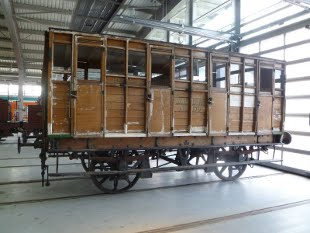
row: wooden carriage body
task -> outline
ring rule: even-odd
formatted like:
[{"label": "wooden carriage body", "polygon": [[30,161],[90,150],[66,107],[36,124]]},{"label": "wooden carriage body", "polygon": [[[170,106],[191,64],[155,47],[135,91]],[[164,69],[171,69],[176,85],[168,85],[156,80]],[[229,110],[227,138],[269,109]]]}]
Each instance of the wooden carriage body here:
[{"label": "wooden carriage body", "polygon": [[75,150],[92,149],[99,150],[120,149],[198,147],[205,147],[217,145],[270,144],[279,143],[283,130],[285,103],[285,62],[235,53],[227,53],[174,44],[105,35],[98,35],[52,29],[46,35],[43,86],[45,106],[45,136],[51,140],[57,140],[57,150]]}]

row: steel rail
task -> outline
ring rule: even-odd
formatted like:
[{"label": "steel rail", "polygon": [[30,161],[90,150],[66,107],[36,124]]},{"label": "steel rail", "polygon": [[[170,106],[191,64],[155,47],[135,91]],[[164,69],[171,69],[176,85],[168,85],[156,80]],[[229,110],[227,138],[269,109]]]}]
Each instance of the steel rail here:
[{"label": "steel rail", "polygon": [[148,231],[140,231],[136,233],[164,233],[190,229],[203,226],[206,225],[214,224],[226,221],[229,221],[238,219],[267,213],[295,207],[308,204],[310,203],[310,199],[304,199],[306,200],[297,201],[268,207],[259,209],[256,209],[248,211],[225,216],[208,219],[197,221],[186,223],[161,228],[146,230]]},{"label": "steel rail", "polygon": [[[44,202],[46,201],[63,200],[75,199],[79,198],[96,196],[101,195],[112,195],[101,192],[99,193],[83,194],[79,195],[75,195],[59,197],[46,198],[34,199],[22,200],[18,201],[4,202],[0,202],[0,206],[7,205],[24,204],[31,203]],[[176,185],[172,185],[155,187],[125,191],[130,193],[133,192],[143,192],[155,190],[161,190],[165,189],[178,188],[190,186],[209,184],[225,182],[232,182],[230,181],[215,180],[211,181],[199,182],[193,183],[189,183]],[[288,175],[285,173],[279,172],[277,173],[269,174],[244,177],[239,178],[239,180],[256,179],[279,175]],[[55,179],[55,181],[58,181],[69,180],[71,179],[64,178],[62,179]],[[41,183],[41,179],[36,182],[31,182],[34,183]],[[75,177],[75,179],[84,179],[80,177],[79,177]],[[29,182],[24,182],[27,183],[31,183]]]}]

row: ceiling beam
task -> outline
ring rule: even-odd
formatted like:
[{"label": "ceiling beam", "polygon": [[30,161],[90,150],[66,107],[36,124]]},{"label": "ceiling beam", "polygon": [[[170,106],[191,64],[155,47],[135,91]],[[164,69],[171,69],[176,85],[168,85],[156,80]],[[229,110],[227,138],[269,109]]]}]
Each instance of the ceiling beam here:
[{"label": "ceiling beam", "polygon": [[131,36],[134,37],[136,33],[135,31],[128,30],[124,30],[111,28],[107,31],[110,33],[115,33],[126,34]]},{"label": "ceiling beam", "polygon": [[21,40],[21,43],[28,44],[43,45],[44,45],[44,41],[32,40],[24,39],[26,40]]},{"label": "ceiling beam", "polygon": [[64,27],[66,23],[58,21],[50,20],[40,19],[36,19],[31,17],[23,16],[24,17],[16,15],[16,19],[20,21],[24,21],[28,22],[42,25],[47,26],[46,30],[49,27]]},{"label": "ceiling beam", "polygon": [[[153,19],[156,15],[156,20],[160,21],[164,19],[165,16],[166,18],[166,14],[168,14],[183,0],[164,0],[162,4],[153,14]],[[152,30],[152,28],[148,27],[144,27],[137,33],[137,37],[140,38],[144,39]]]},{"label": "ceiling beam", "polygon": [[31,34],[37,35],[41,35],[44,36],[45,31],[41,30],[37,30],[25,29],[20,29],[20,33]]},{"label": "ceiling beam", "polygon": [[109,19],[108,21],[103,27],[99,28],[99,29],[98,33],[101,34],[105,32],[108,32],[108,29],[111,22],[113,22],[114,19],[119,12],[124,6],[127,1],[126,0],[122,0],[118,6],[117,8]]},{"label": "ceiling beam", "polygon": [[4,37],[0,37],[0,42],[12,42],[10,38]]},{"label": "ceiling beam", "polygon": [[25,60],[25,63],[39,62],[43,62],[43,58],[41,59],[27,58],[23,59]]},{"label": "ceiling beam", "polygon": [[232,35],[232,34],[222,32],[199,28],[197,27],[192,27],[179,24],[166,22],[155,20],[141,19],[125,16],[116,16],[114,19],[115,23],[116,22],[131,24],[136,24],[151,28],[155,28],[172,31],[174,32],[188,34],[188,35],[199,36],[208,38],[218,40],[229,42],[234,42],[234,41],[230,39]]},{"label": "ceiling beam", "polygon": [[[0,67],[3,68],[18,68],[16,63],[0,63]],[[42,70],[42,67],[44,66],[40,65],[26,64],[25,67],[25,69],[35,69]]]},{"label": "ceiling beam", "polygon": [[22,49],[23,53],[30,54],[38,54],[43,55],[44,51],[43,50],[39,50],[38,48],[38,50],[30,49],[23,49],[23,51]]},{"label": "ceiling beam", "polygon": [[[0,79],[1,81],[10,82],[18,83],[18,76],[16,75],[11,75],[13,74],[7,75],[1,75],[0,73]],[[41,79],[40,77],[28,76],[27,76],[24,81],[27,82],[34,82],[41,83]]]},{"label": "ceiling beam", "polygon": [[4,47],[0,47],[0,51],[2,51],[13,52],[13,48]]},{"label": "ceiling beam", "polygon": [[[262,34],[251,38],[249,39],[241,40],[240,44],[240,48],[241,46],[245,46],[249,44],[254,43],[258,41],[276,36],[282,34],[286,32],[291,31],[310,25],[310,20],[308,17],[307,19],[288,25]],[[261,30],[263,30],[273,26],[280,25],[281,25],[287,21],[306,14],[308,13],[305,11],[303,11],[280,19],[271,23],[252,30],[244,33],[240,35],[241,38],[251,34],[251,33],[255,33]],[[212,49],[213,49],[223,44],[224,43],[220,42],[208,47]],[[223,51],[227,48],[225,47],[220,50],[224,50]],[[201,42],[200,41],[199,43],[195,45],[201,44]]]},{"label": "ceiling beam", "polygon": [[[19,72],[1,72],[0,76],[5,75],[10,75],[15,76],[16,74],[16,77],[19,76]],[[27,76],[30,75],[28,76],[38,77],[42,77],[42,75],[35,73],[27,72],[26,76]]]},{"label": "ceiling beam", "polygon": [[8,31],[8,27],[4,26],[0,26],[0,31]]},{"label": "ceiling beam", "polygon": [[10,60],[16,62],[16,60],[15,56],[13,57],[8,57],[0,56],[0,60]]},{"label": "ceiling beam", "polygon": [[72,14],[72,11],[66,9],[58,8],[47,7],[33,4],[15,3],[14,2],[14,7],[20,9],[24,9],[31,10],[31,12],[23,13],[16,13],[16,15],[25,15],[31,13],[31,14],[39,12],[40,13],[56,13],[70,15]]}]

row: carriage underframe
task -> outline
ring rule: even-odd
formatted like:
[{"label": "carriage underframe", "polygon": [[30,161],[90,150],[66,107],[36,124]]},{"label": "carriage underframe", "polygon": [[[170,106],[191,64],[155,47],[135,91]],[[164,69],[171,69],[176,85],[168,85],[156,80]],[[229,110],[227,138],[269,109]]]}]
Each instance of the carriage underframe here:
[{"label": "carriage underframe", "polygon": [[[247,166],[253,167],[254,164],[282,161],[274,159],[274,153],[269,160],[260,160],[260,152],[267,153],[269,148],[274,148],[275,145],[279,145],[279,136],[265,136],[264,135],[251,137],[233,136],[217,137],[204,137],[205,144],[203,145],[200,137],[155,138],[132,138],[136,142],[129,146],[132,139],[128,138],[124,144],[125,139],[115,138],[111,139],[107,138],[97,139],[84,138],[74,139],[49,139],[49,146],[44,149],[44,145],[40,154],[42,173],[42,185],[49,185],[49,177],[78,176],[85,176],[90,177],[93,183],[101,190],[106,193],[117,193],[126,191],[133,187],[140,178],[151,178],[153,173],[202,169],[207,173],[214,172],[217,177],[225,181],[232,181],[238,179],[245,171]],[[79,159],[85,171],[86,172],[59,172],[59,158]],[[56,167],[55,172],[51,172],[46,164],[47,158],[56,158]],[[219,144],[217,141],[224,140],[228,143]],[[41,141],[41,145],[45,144]]]}]

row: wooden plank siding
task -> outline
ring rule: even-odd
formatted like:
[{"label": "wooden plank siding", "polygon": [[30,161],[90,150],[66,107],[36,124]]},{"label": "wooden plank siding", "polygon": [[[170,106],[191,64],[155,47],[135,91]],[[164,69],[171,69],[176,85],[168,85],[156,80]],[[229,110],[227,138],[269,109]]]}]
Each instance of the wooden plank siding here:
[{"label": "wooden plank siding", "polygon": [[[260,90],[261,84],[261,66],[270,69],[281,69],[285,74],[285,66],[284,62],[238,54],[229,54],[204,49],[166,43],[101,35],[94,35],[51,29],[48,35],[49,40],[48,53],[49,59],[47,65],[47,110],[48,136],[68,135],[75,138],[84,137],[96,138],[121,137],[158,137],[181,136],[212,136],[216,137],[232,135],[265,134],[278,134],[283,132],[285,92],[275,91],[273,79],[272,92],[266,94]],[[163,85],[159,77],[156,86],[152,85],[152,54],[162,55],[169,58],[172,63],[166,64],[170,70],[168,81]],[[72,47],[70,62],[61,69],[53,64],[55,53],[54,48],[56,44],[66,44]],[[218,88],[213,85],[213,62],[226,66],[225,88]],[[189,60],[188,80],[175,78],[175,57],[183,57]],[[230,75],[230,67],[232,63],[241,65],[241,82],[237,85],[231,84]],[[87,54],[87,61],[79,61],[78,47],[82,45],[89,48],[96,47],[99,55]],[[206,80],[194,80],[200,67],[194,67],[195,59],[202,59],[205,63],[205,72]],[[254,73],[254,86],[249,87],[245,82],[244,72],[247,65],[253,67]],[[112,66],[118,67],[120,72],[113,73],[108,66],[112,64],[108,53],[115,49],[115,55]],[[137,57],[132,57],[131,51],[139,52],[145,56],[145,61],[139,61]],[[141,66],[139,71],[135,71],[137,64]],[[266,88],[267,83],[261,87]],[[91,76],[95,80],[89,80]]]}]

